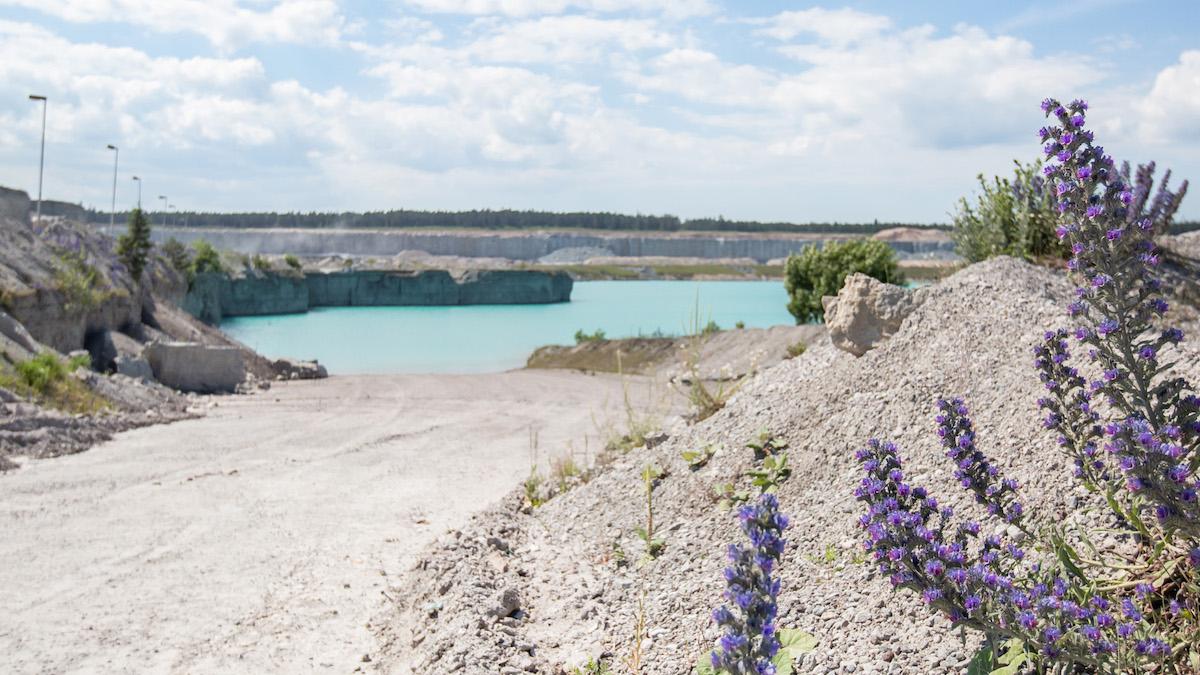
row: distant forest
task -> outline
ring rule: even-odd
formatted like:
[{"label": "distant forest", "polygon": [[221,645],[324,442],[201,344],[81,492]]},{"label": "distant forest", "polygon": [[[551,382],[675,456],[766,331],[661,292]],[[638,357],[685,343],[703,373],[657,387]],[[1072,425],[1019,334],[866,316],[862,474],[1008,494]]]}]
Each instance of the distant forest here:
[{"label": "distant forest", "polygon": [[[571,229],[626,231],[770,232],[871,234],[894,227],[910,227],[926,229],[944,229],[946,225],[890,222],[852,223],[798,223],[741,221],[712,218],[685,220],[669,215],[630,215],[602,212],[580,212],[566,213],[508,210],[440,211],[392,210],[366,213],[273,213],[151,212],[152,224],[157,225],[163,221],[178,226],[246,229],[259,228],[314,228],[411,229],[418,228],[441,229],[465,228],[488,230]],[[90,210],[91,220],[108,222],[108,212]],[[124,223],[128,213],[118,213],[117,220]]]},{"label": "distant forest", "polygon": [[[392,210],[361,213],[288,212],[226,213],[204,212],[148,212],[153,226],[164,222],[176,226],[243,229],[270,228],[455,229],[506,230],[567,229],[665,232],[838,233],[870,235],[886,229],[902,227],[947,231],[949,225],[874,221],[869,223],[812,222],[804,223],[742,221],[720,218],[705,218],[686,220],[670,215],[631,215],[603,212],[573,212],[567,213],[508,210],[438,211]],[[1171,232],[1175,234],[1200,230],[1200,221],[1181,221],[1173,224]],[[108,222],[109,212],[88,209],[92,222]],[[126,222],[129,213],[117,213],[118,222]]]}]

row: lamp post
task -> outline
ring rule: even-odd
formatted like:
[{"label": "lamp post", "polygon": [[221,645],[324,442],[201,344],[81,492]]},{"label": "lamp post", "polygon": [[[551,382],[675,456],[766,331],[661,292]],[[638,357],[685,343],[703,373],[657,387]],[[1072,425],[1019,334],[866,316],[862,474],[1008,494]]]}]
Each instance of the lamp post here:
[{"label": "lamp post", "polygon": [[160,220],[160,227],[164,227],[166,223],[166,214],[168,202],[168,198],[163,195],[159,195],[158,199],[162,201],[163,205],[163,211]]},{"label": "lamp post", "polygon": [[142,181],[140,177],[136,176],[132,176],[132,180],[136,181],[138,185],[138,190],[137,207],[140,211],[141,207],[141,195]]},{"label": "lamp post", "polygon": [[42,202],[42,195],[44,164],[44,156],[47,102],[47,97],[40,95],[30,94],[28,98],[33,101],[41,101],[43,107],[42,126],[41,143],[39,165],[38,194],[36,218],[40,223],[40,217]]},{"label": "lamp post", "polygon": [[176,223],[176,207],[172,204],[168,204],[168,208],[171,213],[170,226],[174,227]]},{"label": "lamp post", "polygon": [[114,151],[114,163],[112,187],[112,199],[110,215],[110,228],[108,233],[111,237],[115,231],[115,205],[117,182],[118,165],[119,157],[119,149],[116,145],[108,144],[107,149]]}]

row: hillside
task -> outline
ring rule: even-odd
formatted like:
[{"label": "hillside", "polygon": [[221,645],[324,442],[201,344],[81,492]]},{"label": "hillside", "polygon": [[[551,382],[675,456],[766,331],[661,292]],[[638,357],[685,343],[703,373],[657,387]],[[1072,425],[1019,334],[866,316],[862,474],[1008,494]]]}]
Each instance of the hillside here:
[{"label": "hillside", "polygon": [[[858,359],[820,339],[801,357],[785,361],[748,382],[724,410],[695,426],[676,425],[665,442],[619,455],[590,481],[530,510],[518,491],[465,528],[445,535],[392,591],[398,611],[380,631],[389,648],[380,668],[397,673],[556,673],[602,658],[617,673],[629,672],[624,660],[638,656],[641,673],[685,674],[718,636],[709,614],[721,601],[724,546],[740,537],[733,516],[717,504],[714,488],[731,481],[744,488],[753,455],[744,445],[765,429],[786,441],[793,474],[778,488],[781,509],[793,519],[782,564],[779,626],[808,630],[820,643],[799,665],[799,672],[960,672],[974,653],[942,619],[931,616],[912,594],[897,594],[862,561],[855,490],[861,473],[852,453],[873,436],[895,441],[901,448],[908,476],[961,514],[980,515],[967,493],[957,488],[934,435],[933,404],[940,395],[962,395],[971,407],[983,450],[1007,473],[1021,482],[1028,511],[1059,522],[1084,502],[1050,436],[1041,430],[1035,402],[1042,388],[1030,364],[1029,349],[1045,330],[1061,324],[1071,289],[1062,274],[1005,257],[975,265],[915,294],[919,305],[891,338]],[[653,491],[653,519],[666,544],[660,556],[650,561],[633,530],[646,522],[646,494],[641,472],[649,464],[666,472]],[[679,455],[715,442],[719,449],[707,465],[693,471]],[[1194,341],[1184,343],[1180,375],[1200,377],[1200,351]]]}]

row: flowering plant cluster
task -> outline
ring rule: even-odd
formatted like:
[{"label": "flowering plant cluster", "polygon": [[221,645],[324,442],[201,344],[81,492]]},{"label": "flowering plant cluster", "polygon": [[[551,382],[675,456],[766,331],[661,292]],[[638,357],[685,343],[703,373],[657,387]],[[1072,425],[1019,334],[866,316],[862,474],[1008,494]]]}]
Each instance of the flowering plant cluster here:
[{"label": "flowering plant cluster", "polygon": [[[1142,167],[1131,181],[1127,165],[1119,170],[1085,127],[1087,103],[1046,100],[1042,109],[1058,122],[1039,131],[1049,162],[1042,173],[1054,187],[1060,219],[1057,234],[1072,252],[1068,267],[1080,284],[1067,310],[1077,326],[1048,332],[1034,350],[1034,363],[1046,393],[1038,402],[1060,448],[1073,460],[1076,479],[1103,497],[1116,531],[1107,545],[1082,528],[1074,531],[1024,512],[1018,482],[1006,478],[978,447],[966,405],[959,399],[938,401],[938,432],[944,451],[956,466],[955,477],[1002,526],[983,536],[979,522],[960,522],[925,489],[907,482],[896,446],[873,439],[857,456],[866,473],[855,495],[868,506],[860,521],[867,534],[866,548],[893,586],[913,590],[955,625],[978,630],[987,637],[987,654],[997,656],[1001,643],[1021,651],[1032,665],[1101,672],[1200,672],[1200,402],[1187,380],[1170,375],[1169,349],[1182,340],[1182,331],[1163,322],[1168,307],[1156,271],[1160,258],[1152,237],[1166,228],[1187,187],[1171,193],[1164,182],[1154,200],[1149,199],[1153,165]],[[1070,364],[1072,338],[1086,351],[1092,379]],[[1111,545],[1122,539],[1134,546]]]},{"label": "flowering plant cluster", "polygon": [[703,675],[718,673],[728,675],[790,675],[795,658],[815,647],[813,637],[797,630],[781,629],[777,627],[779,580],[775,573],[786,544],[781,534],[789,525],[788,518],[780,512],[775,494],[765,493],[760,496],[756,504],[745,504],[738,509],[738,521],[750,544],[731,544],[727,550],[728,565],[724,571],[726,603],[713,612],[712,619],[723,631],[714,651],[701,658],[696,670]]}]

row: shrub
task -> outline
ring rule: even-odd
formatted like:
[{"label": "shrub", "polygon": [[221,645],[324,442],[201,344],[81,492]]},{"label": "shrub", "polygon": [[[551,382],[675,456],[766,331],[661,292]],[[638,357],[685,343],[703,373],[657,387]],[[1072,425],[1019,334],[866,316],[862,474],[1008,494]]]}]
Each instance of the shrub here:
[{"label": "shrub", "polygon": [[252,267],[256,270],[265,272],[271,270],[271,264],[266,258],[259,254],[255,254],[252,258]]},{"label": "shrub", "polygon": [[222,273],[226,271],[219,253],[210,243],[203,239],[196,239],[191,244],[194,252],[191,267],[193,274],[210,273]]},{"label": "shrub", "polygon": [[580,344],[592,342],[601,342],[606,341],[606,335],[604,330],[597,329],[592,333],[586,333],[581,329],[576,331],[574,337],[576,344]]},{"label": "shrub", "polygon": [[121,261],[129,270],[134,281],[139,282],[145,268],[152,245],[150,237],[150,224],[143,211],[139,208],[135,208],[130,214],[128,221],[127,232],[119,237],[117,244],[117,254]]},{"label": "shrub", "polygon": [[837,295],[849,274],[862,273],[886,283],[903,283],[903,276],[899,270],[894,250],[884,242],[866,239],[843,242],[830,242],[819,248],[812,246],[805,248],[800,254],[789,256],[785,268],[785,287],[790,297],[788,309],[799,323],[824,320],[824,311],[821,301],[822,296]]},{"label": "shrub", "polygon": [[0,372],[0,387],[8,388],[21,395],[33,397],[43,405],[73,413],[94,413],[109,407],[109,403],[88,389],[84,383],[69,376],[73,371],[90,366],[90,357],[84,355],[64,361],[51,352],[44,352],[31,359],[15,364],[15,371]]},{"label": "shrub", "polygon": [[807,349],[807,345],[802,341],[787,346],[787,358],[795,358],[804,354]]},{"label": "shrub", "polygon": [[[1164,352],[1182,340],[1181,330],[1160,325],[1167,308],[1155,270],[1159,260],[1153,241],[1157,218],[1174,210],[1185,189],[1146,208],[1147,180],[1129,181],[1084,127],[1086,104],[1080,100],[1065,106],[1048,99],[1042,109],[1059,123],[1041,130],[1047,156],[1058,160],[1043,170],[1056,192],[1061,224],[1055,230],[1073,253],[1068,265],[1080,287],[1067,312],[1079,325],[1048,332],[1034,350],[1034,363],[1047,394],[1037,402],[1046,414],[1042,424],[1057,436],[1059,448],[1075,463],[1075,476],[1088,490],[1103,497],[1097,530],[1065,524],[1057,514],[1045,514],[1037,531],[1033,514],[1025,514],[1017,482],[1006,478],[979,449],[966,405],[958,399],[938,401],[938,434],[947,456],[956,464],[956,478],[994,518],[1033,538],[1034,547],[1019,549],[1016,538],[981,534],[980,523],[954,521],[953,509],[941,508],[924,488],[907,484],[896,446],[873,439],[857,456],[867,474],[855,494],[869,509],[860,522],[867,532],[867,548],[894,586],[918,592],[930,607],[947,615],[953,625],[982,632],[987,642],[974,663],[982,673],[998,662],[1043,672],[1196,672],[1200,667],[1200,430],[1200,400],[1187,380],[1173,376]],[[1069,363],[1069,335],[1088,349],[1099,376],[1091,383]],[[1105,545],[1121,538],[1128,546]]]},{"label": "shrub", "polygon": [[103,299],[103,295],[97,288],[100,282],[100,276],[97,270],[86,262],[82,255],[68,253],[60,256],[54,271],[54,286],[63,295],[64,307],[68,312],[86,312],[98,306]]},{"label": "shrub", "polygon": [[981,192],[973,208],[964,197],[959,201],[957,211],[954,215],[952,234],[957,253],[970,262],[977,262],[1000,254],[1030,259],[1046,256],[1064,257],[1066,249],[1055,236],[1058,215],[1054,190],[1048,189],[1044,177],[1040,175],[1041,163],[1037,161],[1026,166],[1014,160],[1015,167],[1012,179],[995,177],[989,183],[981,173],[978,177]]},{"label": "shrub", "polygon": [[190,274],[192,270],[192,262],[191,257],[186,247],[178,240],[172,237],[161,245],[161,252],[173,269],[182,274]]},{"label": "shrub", "polygon": [[284,258],[285,263],[292,269],[298,271],[302,269],[302,264],[298,257],[292,254],[287,254]]}]

